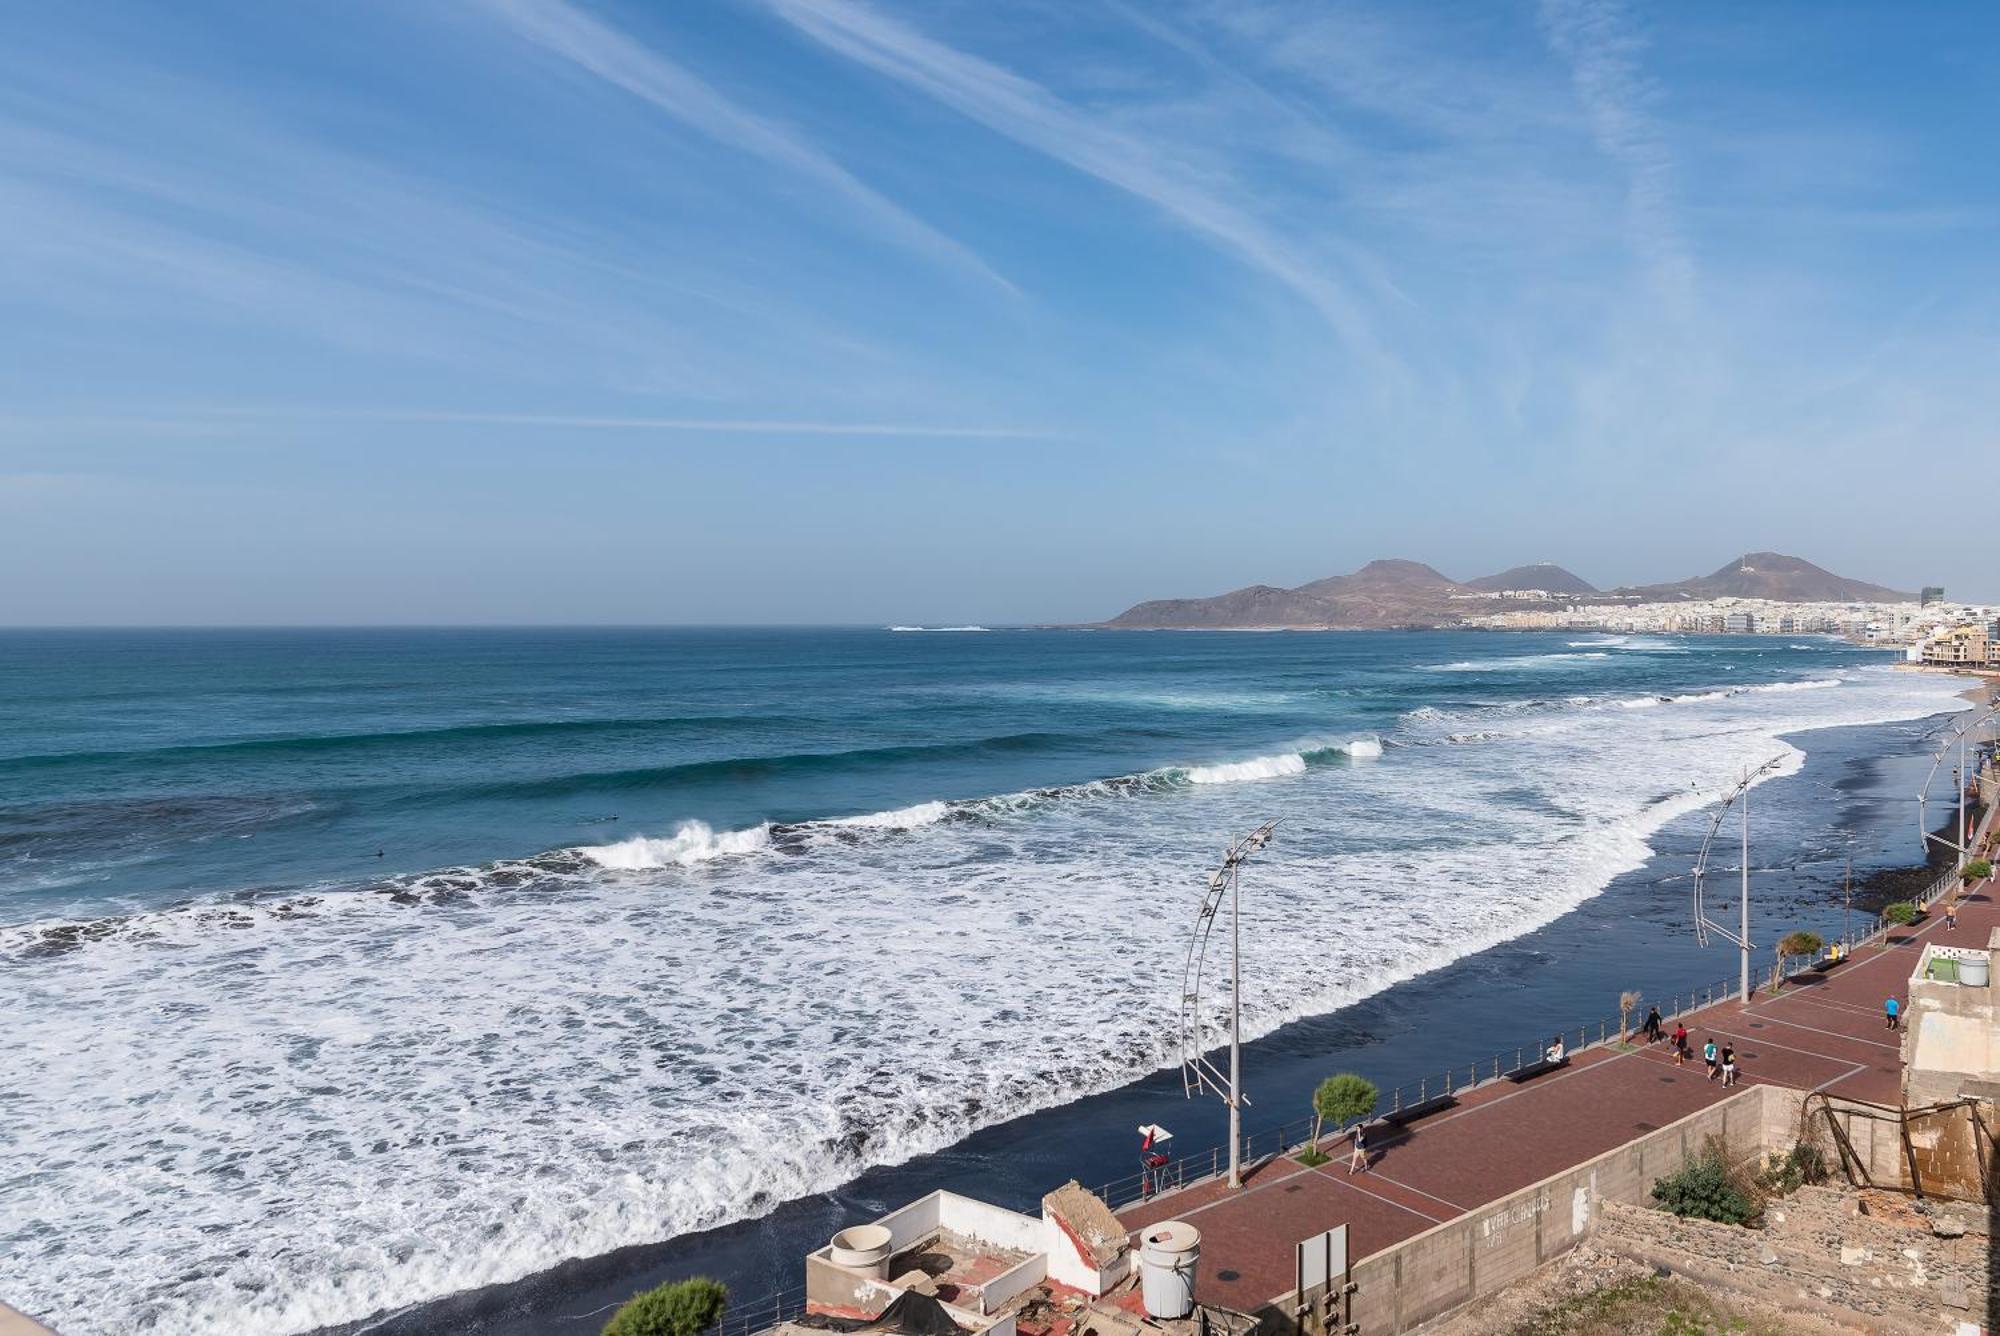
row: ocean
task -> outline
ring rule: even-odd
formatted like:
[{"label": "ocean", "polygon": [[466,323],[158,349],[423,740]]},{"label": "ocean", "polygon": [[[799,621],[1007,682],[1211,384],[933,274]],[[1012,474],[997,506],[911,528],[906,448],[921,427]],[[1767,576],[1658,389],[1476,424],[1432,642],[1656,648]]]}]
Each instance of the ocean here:
[{"label": "ocean", "polygon": [[[1175,1062],[1182,947],[1210,867],[1228,840],[1272,819],[1279,833],[1245,880],[1245,1028],[1266,1035],[1333,1014],[1550,927],[1646,863],[1663,828],[1686,825],[1746,768],[1776,756],[1796,775],[1817,731],[1922,719],[1958,705],[1954,679],[1894,671],[1887,655],[1820,639],[1436,633],[1245,634],[794,630],[0,632],[0,955],[11,1078],[0,1096],[0,1298],[73,1331],[303,1332],[742,1221],[1146,1077]],[[1825,860],[1840,837],[1819,803],[1774,804],[1758,841]]]}]

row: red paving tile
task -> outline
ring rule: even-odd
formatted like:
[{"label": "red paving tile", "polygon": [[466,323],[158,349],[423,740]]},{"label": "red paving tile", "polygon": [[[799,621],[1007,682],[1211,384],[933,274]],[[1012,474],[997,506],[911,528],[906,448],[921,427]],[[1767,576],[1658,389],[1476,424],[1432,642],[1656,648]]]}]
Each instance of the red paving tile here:
[{"label": "red paving tile", "polygon": [[[1133,1230],[1166,1218],[1187,1219],[1202,1231],[1204,1259],[1196,1293],[1204,1301],[1249,1311],[1292,1289],[1293,1244],[1338,1224],[1349,1225],[1350,1256],[1359,1259],[1728,1097],[1719,1081],[1709,1081],[1699,1057],[1677,1068],[1664,1043],[1627,1051],[1596,1048],[1574,1054],[1570,1068],[1517,1086],[1501,1081],[1462,1092],[1460,1107],[1417,1123],[1408,1133],[1377,1143],[1369,1171],[1348,1176],[1344,1142],[1327,1144],[1334,1161],[1313,1170],[1286,1159],[1259,1166],[1236,1191],[1212,1180],[1167,1194],[1119,1213]],[[1878,946],[1864,947],[1838,968],[1743,1004],[1731,1001],[1685,1017],[1696,1052],[1710,1035],[1737,1048],[1741,1081],[1832,1092],[1884,1104],[1900,1100],[1900,1035],[1885,1027],[1883,999],[1903,996],[1923,943],[1932,939],[1981,945],[2000,920],[1990,884],[1963,905],[1958,929],[1946,936],[1940,914]]]}]

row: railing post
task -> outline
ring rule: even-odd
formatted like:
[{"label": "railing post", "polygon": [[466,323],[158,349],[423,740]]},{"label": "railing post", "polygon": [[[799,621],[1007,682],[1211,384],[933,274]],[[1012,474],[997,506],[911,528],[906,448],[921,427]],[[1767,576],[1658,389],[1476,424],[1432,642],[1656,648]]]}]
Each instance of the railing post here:
[{"label": "railing post", "polygon": [[1493,1078],[1496,1082],[1500,1077],[1500,1057],[1496,1054],[1493,1059]]},{"label": "railing post", "polygon": [[1424,1102],[1427,1097],[1427,1077],[1425,1078],[1420,1078],[1420,1084],[1419,1103]]},{"label": "railing post", "polygon": [[1523,1065],[1523,1049],[1517,1046],[1516,1059],[1513,1070],[1519,1071]]}]

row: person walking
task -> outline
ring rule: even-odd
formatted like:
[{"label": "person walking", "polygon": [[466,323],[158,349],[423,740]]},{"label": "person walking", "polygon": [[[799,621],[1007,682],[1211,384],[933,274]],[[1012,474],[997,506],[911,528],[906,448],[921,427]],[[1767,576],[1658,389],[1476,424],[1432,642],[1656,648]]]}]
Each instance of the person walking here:
[{"label": "person walking", "polygon": [[1677,1022],[1677,1026],[1671,1040],[1676,1066],[1685,1066],[1689,1055],[1689,1036],[1684,1024]]},{"label": "person walking", "polygon": [[1703,1049],[1703,1055],[1707,1071],[1707,1080],[1716,1080],[1719,1074],[1719,1048],[1712,1037],[1705,1042]]},{"label": "person walking", "polygon": [[1897,1030],[1899,1026],[1899,1002],[1894,996],[1890,996],[1885,1002],[1886,1025],[1889,1030]]},{"label": "person walking", "polygon": [[1732,1045],[1725,1043],[1721,1051],[1722,1085],[1726,1088],[1735,1085],[1737,1072],[1736,1055]]},{"label": "person walking", "polygon": [[1945,908],[1945,926],[1947,931],[1955,929],[1957,923],[1958,907],[1958,900],[1956,894],[1947,901]]},{"label": "person walking", "polygon": [[1368,1169],[1368,1155],[1365,1142],[1365,1127],[1358,1123],[1353,1130],[1353,1143],[1349,1166],[1350,1175]]},{"label": "person walking", "polygon": [[1644,1023],[1643,1030],[1648,1044],[1656,1043],[1662,1038],[1663,1028],[1663,1022],[1656,1005],[1650,1009]]}]

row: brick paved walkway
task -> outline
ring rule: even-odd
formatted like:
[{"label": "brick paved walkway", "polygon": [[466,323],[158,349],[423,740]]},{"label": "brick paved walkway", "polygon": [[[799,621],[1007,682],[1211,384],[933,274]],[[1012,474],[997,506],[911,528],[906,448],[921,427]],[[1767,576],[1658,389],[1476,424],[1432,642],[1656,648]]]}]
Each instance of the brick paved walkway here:
[{"label": "brick paved walkway", "polygon": [[[1350,1256],[1356,1260],[1717,1102],[1726,1094],[1697,1059],[1677,1068],[1664,1043],[1627,1052],[1596,1048],[1575,1054],[1568,1068],[1517,1086],[1502,1081],[1462,1093],[1458,1107],[1419,1122],[1408,1132],[1373,1144],[1374,1162],[1365,1174],[1346,1173],[1346,1141],[1326,1144],[1334,1162],[1312,1169],[1286,1158],[1261,1165],[1234,1193],[1215,1180],[1174,1191],[1119,1213],[1133,1230],[1166,1218],[1187,1219],[1203,1232],[1203,1256],[1197,1291],[1199,1299],[1248,1312],[1293,1289],[1293,1244],[1335,1225],[1348,1224]],[[1902,1001],[1924,941],[1983,946],[2000,916],[1992,882],[1965,903],[1957,930],[1946,931],[1941,910],[1857,954],[1830,973],[1794,980],[1774,995],[1724,1003],[1684,1017],[1696,1053],[1708,1037],[1736,1046],[1742,1080],[1831,1092],[1880,1103],[1899,1103],[1900,1035],[1885,1028],[1883,1002],[1892,994]]]}]

